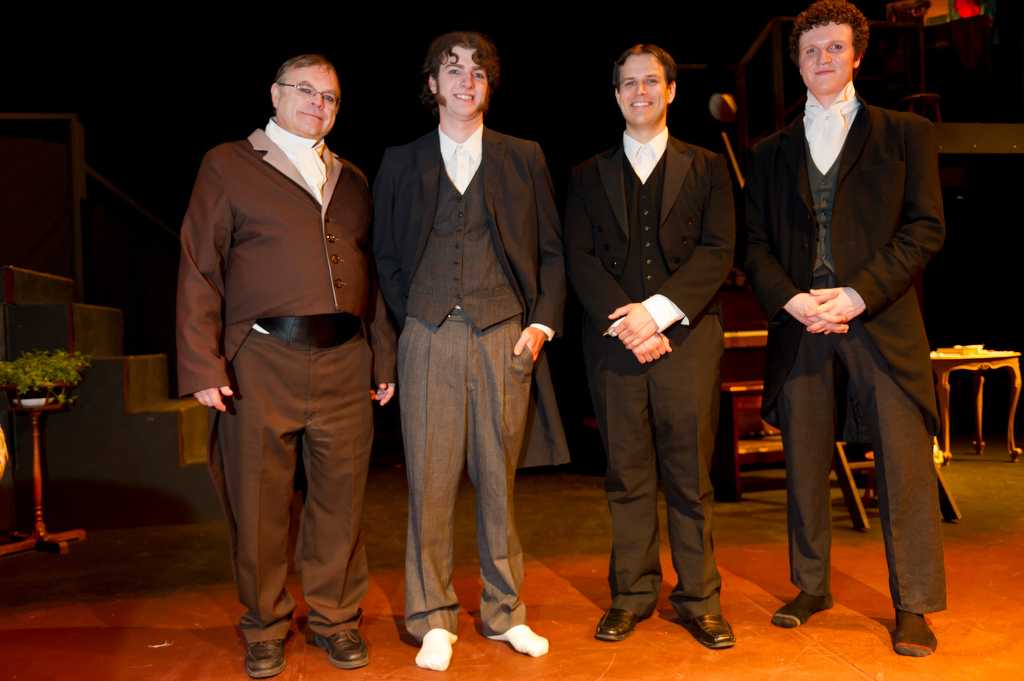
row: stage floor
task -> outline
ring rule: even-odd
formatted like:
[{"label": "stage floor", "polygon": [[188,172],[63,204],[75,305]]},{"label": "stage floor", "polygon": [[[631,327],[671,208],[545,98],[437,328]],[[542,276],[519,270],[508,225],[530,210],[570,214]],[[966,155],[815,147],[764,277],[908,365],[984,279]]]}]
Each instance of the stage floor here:
[{"label": "stage floor", "polygon": [[[999,680],[1022,678],[1024,661],[1024,464],[1011,465],[995,441],[981,458],[958,449],[953,464],[943,470],[965,517],[959,525],[943,524],[950,609],[928,616],[940,642],[937,654],[925,659],[902,658],[892,652],[888,635],[893,623],[877,510],[867,533],[853,531],[838,490],[834,488],[833,585],[836,606],[798,629],[784,630],[769,625],[770,614],[795,591],[788,581],[783,480],[779,469],[749,473],[744,502],[715,505],[716,550],[723,581],[722,605],[739,641],[734,649],[710,652],[697,644],[676,622],[665,598],[674,581],[662,531],[662,563],[666,576],[659,612],[622,643],[603,643],[592,638],[593,628],[609,600],[606,578],[609,523],[600,477],[562,471],[526,472],[517,482],[517,516],[527,560],[523,597],[531,626],[550,640],[551,654],[539,659],[526,658],[479,634],[478,603],[480,590],[475,554],[472,488],[466,486],[459,500],[456,589],[465,608],[460,618],[460,636],[448,673],[422,671],[412,664],[416,650],[402,628],[405,513],[404,471],[397,464],[372,469],[364,524],[372,575],[361,628],[370,646],[371,665],[355,672],[333,669],[321,650],[308,646],[296,625],[287,646],[287,667],[278,680],[323,679],[593,680],[750,679],[893,681],[900,679]],[[220,522],[197,525],[95,531],[64,556],[29,554],[0,559],[0,679],[179,681],[245,679],[242,640],[234,625],[239,614],[227,558],[226,530]],[[291,577],[292,594],[300,596],[296,577]]]}]

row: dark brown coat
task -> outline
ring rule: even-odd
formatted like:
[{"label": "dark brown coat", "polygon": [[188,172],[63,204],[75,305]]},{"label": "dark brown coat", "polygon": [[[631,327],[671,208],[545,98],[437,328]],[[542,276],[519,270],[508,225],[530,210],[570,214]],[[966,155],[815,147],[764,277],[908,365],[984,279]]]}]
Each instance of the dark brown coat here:
[{"label": "dark brown coat", "polygon": [[257,319],[263,317],[348,312],[364,319],[374,356],[374,377],[377,382],[394,382],[395,333],[386,318],[370,251],[371,199],[365,175],[353,165],[332,154],[321,208],[295,167],[261,129],[245,140],[220,145],[207,153],[200,168],[182,230],[177,305],[177,334],[179,394],[188,395],[206,388],[230,385],[228,366]]}]

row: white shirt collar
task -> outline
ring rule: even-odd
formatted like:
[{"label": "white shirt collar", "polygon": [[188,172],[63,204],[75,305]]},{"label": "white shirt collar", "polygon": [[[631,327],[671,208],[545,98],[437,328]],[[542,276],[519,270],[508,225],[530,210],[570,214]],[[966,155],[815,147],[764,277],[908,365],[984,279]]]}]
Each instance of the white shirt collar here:
[{"label": "white shirt collar", "polygon": [[[630,136],[627,131],[623,133],[623,147],[628,160],[642,182],[645,182],[664,154],[668,144],[669,134],[667,127],[661,130],[658,134],[646,143],[641,143]],[[654,160],[648,166],[638,166],[638,151],[646,146],[653,154],[649,157]]]},{"label": "white shirt collar", "polygon": [[851,80],[827,108],[822,105],[812,92],[808,90],[805,108],[805,119],[814,120],[830,111],[837,111],[842,114],[844,118],[849,118],[849,114],[859,109],[860,103],[856,96],[856,91]]},{"label": "white shirt collar", "polygon": [[319,153],[322,153],[324,143],[323,139],[315,140],[302,137],[286,130],[277,124],[274,118],[270,118],[266,127],[266,133],[271,140],[280,147],[288,154],[295,154],[310,150],[314,150]]},{"label": "white shirt collar", "polygon": [[638,141],[633,138],[626,132],[623,133],[623,145],[626,153],[631,162],[635,160],[637,152],[641,147],[646,146],[650,148],[654,153],[655,164],[660,160],[667,147],[669,133],[667,127],[662,129],[659,133],[645,144]]},{"label": "white shirt collar", "polygon": [[[481,124],[461,145],[463,150],[471,161],[471,163],[477,163],[482,156],[482,137],[483,125]],[[450,163],[457,147],[461,144],[455,141],[443,132],[439,126],[440,149],[442,158],[446,166]]]}]

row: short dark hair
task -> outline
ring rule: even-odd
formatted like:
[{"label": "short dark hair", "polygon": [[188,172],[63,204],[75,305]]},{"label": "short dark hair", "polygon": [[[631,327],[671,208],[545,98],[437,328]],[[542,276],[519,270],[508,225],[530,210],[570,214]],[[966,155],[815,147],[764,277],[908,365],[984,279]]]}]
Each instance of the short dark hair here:
[{"label": "short dark hair", "polygon": [[493,93],[498,84],[500,76],[500,62],[496,47],[491,40],[479,32],[467,31],[455,31],[436,37],[430,44],[421,71],[423,79],[422,101],[436,116],[438,112],[438,105],[435,94],[430,90],[429,80],[432,76],[437,81],[442,66],[449,63],[454,55],[453,48],[460,47],[474,51],[472,57],[475,64],[482,67],[487,77],[489,93]]},{"label": "short dark hair", "polygon": [[799,41],[802,34],[817,27],[834,23],[838,25],[849,24],[853,33],[853,45],[856,58],[862,56],[867,47],[870,31],[868,22],[863,13],[853,4],[844,0],[819,0],[808,7],[796,17],[789,41],[790,55],[794,63],[799,64]]},{"label": "short dark hair", "polygon": [[291,58],[282,63],[275,74],[274,82],[279,83],[286,73],[293,68],[302,68],[312,66],[322,66],[337,74],[335,67],[323,54],[302,54]]},{"label": "short dark hair", "polygon": [[622,53],[615,62],[613,67],[612,80],[613,87],[617,90],[620,83],[620,69],[630,56],[645,54],[652,55],[662,66],[665,74],[666,84],[670,85],[676,81],[678,68],[675,60],[665,49],[653,44],[637,44]]}]

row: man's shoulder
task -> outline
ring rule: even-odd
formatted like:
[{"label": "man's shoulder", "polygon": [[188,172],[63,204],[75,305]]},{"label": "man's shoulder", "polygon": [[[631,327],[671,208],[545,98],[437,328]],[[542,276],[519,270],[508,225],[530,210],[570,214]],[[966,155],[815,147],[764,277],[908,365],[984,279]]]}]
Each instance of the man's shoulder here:
[{"label": "man's shoulder", "polygon": [[598,172],[598,163],[612,159],[620,150],[622,145],[617,145],[608,148],[598,153],[575,165],[572,169],[573,175],[584,175],[591,172],[595,173]]},{"label": "man's shoulder", "polygon": [[931,121],[913,112],[898,111],[865,104],[864,107],[871,121],[873,128],[878,127],[883,129],[899,129],[915,131],[927,128],[932,125]]},{"label": "man's shoulder", "polygon": [[539,143],[535,141],[517,137],[485,127],[484,132],[484,140],[492,143],[496,142],[504,144],[507,148],[526,151],[531,151],[536,148],[539,148]]},{"label": "man's shoulder", "polygon": [[674,136],[670,136],[668,145],[681,153],[691,153],[697,158],[705,162],[709,162],[717,157],[722,155],[709,149],[683,140]]},{"label": "man's shoulder", "polygon": [[761,157],[772,154],[781,147],[785,140],[790,136],[796,133],[791,124],[763,138],[752,146],[752,154],[756,157]]},{"label": "man's shoulder", "polygon": [[355,176],[364,186],[368,186],[368,180],[367,176],[361,168],[347,158],[341,156],[335,152],[331,151],[334,161],[340,163],[344,171],[352,172]]},{"label": "man's shoulder", "polygon": [[403,157],[414,156],[435,146],[440,154],[439,140],[437,129],[433,129],[425,134],[411,141],[404,144],[390,146],[385,149],[385,158],[390,157]]},{"label": "man's shoulder", "polygon": [[252,144],[248,139],[231,141],[219,144],[210,149],[204,156],[204,163],[212,163],[218,165],[228,164],[251,159],[256,157],[256,153]]}]

